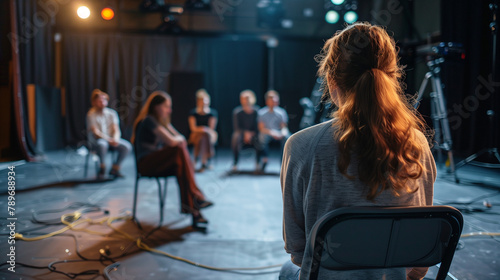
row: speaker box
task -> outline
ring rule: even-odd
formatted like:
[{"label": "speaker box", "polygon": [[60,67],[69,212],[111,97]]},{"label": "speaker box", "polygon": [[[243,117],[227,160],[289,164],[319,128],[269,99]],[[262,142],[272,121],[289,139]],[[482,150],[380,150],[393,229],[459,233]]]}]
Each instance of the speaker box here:
[{"label": "speaker box", "polygon": [[42,152],[60,149],[64,148],[64,138],[61,95],[61,90],[57,88],[47,87],[29,84],[27,88],[28,98],[28,113],[30,133],[37,149]]},{"label": "speaker box", "polygon": [[196,107],[196,99],[195,95],[197,90],[203,87],[203,73],[199,72],[174,72],[169,75],[169,88],[168,92],[172,98],[172,125],[182,134],[187,138],[189,137],[189,128],[188,119],[190,110]]}]

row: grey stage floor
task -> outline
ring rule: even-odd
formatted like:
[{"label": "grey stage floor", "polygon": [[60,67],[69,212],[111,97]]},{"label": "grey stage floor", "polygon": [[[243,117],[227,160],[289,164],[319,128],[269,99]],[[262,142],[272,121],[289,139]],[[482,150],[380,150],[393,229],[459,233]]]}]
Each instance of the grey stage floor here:
[{"label": "grey stage floor", "polygon": [[[73,277],[77,279],[255,279],[277,279],[279,266],[289,258],[283,248],[282,231],[282,209],[279,179],[279,161],[277,155],[269,164],[266,175],[252,175],[254,167],[253,151],[243,153],[240,166],[241,174],[228,174],[231,157],[228,150],[221,150],[214,162],[214,169],[195,175],[201,190],[216,204],[203,212],[210,222],[206,235],[192,230],[190,217],[179,213],[179,201],[178,188],[174,178],[170,178],[163,227],[146,237],[158,221],[158,196],[155,181],[147,179],[141,179],[138,209],[138,217],[144,226],[142,231],[129,219],[132,207],[135,172],[133,157],[126,158],[123,168],[126,178],[112,181],[94,182],[95,170],[90,168],[88,178],[83,178],[83,155],[69,149],[47,153],[45,161],[36,163],[12,162],[0,165],[0,183],[4,195],[0,197],[1,236],[0,243],[1,279],[69,279]],[[458,171],[462,183],[456,184],[453,176],[440,167],[435,189],[435,203],[452,205],[462,210],[465,218],[464,234],[475,234],[462,237],[449,272],[458,280],[486,280],[500,279],[500,237],[487,235],[500,232],[500,172],[466,165]],[[10,217],[15,217],[15,230],[27,237],[34,237],[61,229],[62,225],[51,225],[60,221],[61,215],[78,211],[89,220],[58,235],[35,241],[18,241],[8,245]],[[16,192],[15,197],[15,216],[9,216],[7,190],[8,180],[7,167],[15,165]],[[6,263],[11,253],[11,246],[15,247],[15,272],[7,271],[10,265]],[[139,249],[135,241],[140,236],[143,243],[157,251],[151,252]],[[111,227],[107,225],[107,218],[126,217],[111,223]],[[432,268],[427,277],[432,277],[436,270]],[[219,268],[241,269],[228,271]],[[76,275],[84,271],[89,275]],[[89,221],[101,221],[91,225]]]}]

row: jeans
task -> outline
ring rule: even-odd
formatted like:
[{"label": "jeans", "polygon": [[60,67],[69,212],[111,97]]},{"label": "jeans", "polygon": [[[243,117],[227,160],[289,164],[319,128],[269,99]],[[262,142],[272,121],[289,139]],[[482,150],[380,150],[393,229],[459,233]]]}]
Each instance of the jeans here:
[{"label": "jeans", "polygon": [[119,145],[115,147],[109,145],[109,144],[106,140],[102,139],[97,139],[96,151],[100,159],[101,164],[104,164],[105,155],[107,154],[108,150],[115,150],[118,152],[118,156],[116,160],[113,164],[118,165],[118,167],[121,163],[126,157],[130,152],[132,148],[131,144],[127,141],[123,139],[118,140]]}]

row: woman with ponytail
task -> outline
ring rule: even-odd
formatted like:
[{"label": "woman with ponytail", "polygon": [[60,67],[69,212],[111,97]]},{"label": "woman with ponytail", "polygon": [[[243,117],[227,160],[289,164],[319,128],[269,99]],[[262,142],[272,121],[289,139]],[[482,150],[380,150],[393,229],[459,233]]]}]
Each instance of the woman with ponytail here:
[{"label": "woman with ponytail", "polygon": [[[338,32],[324,44],[322,53],[316,57],[319,64],[318,74],[324,81],[325,97],[338,107],[331,120],[303,130],[291,136],[285,147],[281,175],[284,209],[284,238],[286,251],[291,254],[291,260],[283,265],[279,279],[298,279],[299,275],[307,275],[306,269],[310,266],[311,258],[306,247],[306,241],[315,222],[329,211],[342,207],[355,206],[409,206],[432,205],[433,195],[433,186],[436,176],[436,168],[425,133],[425,126],[419,115],[409,104],[404,95],[401,79],[403,74],[394,41],[383,28],[365,23],[355,23]],[[345,271],[322,271],[319,279],[423,279],[427,269],[410,268],[404,269],[385,269]]]},{"label": "woman with ponytail", "polygon": [[167,176],[174,170],[180,190],[181,204],[181,212],[192,214],[193,220],[193,227],[196,229],[204,229],[208,222],[201,214],[200,209],[214,204],[206,199],[196,184],[194,176],[194,169],[187,148],[187,143],[185,137],[176,130],[170,122],[170,117],[172,110],[172,101],[170,95],[162,91],[155,91],[148,98],[135,121],[133,133],[131,141],[136,149],[138,171],[141,175],[156,177]]}]

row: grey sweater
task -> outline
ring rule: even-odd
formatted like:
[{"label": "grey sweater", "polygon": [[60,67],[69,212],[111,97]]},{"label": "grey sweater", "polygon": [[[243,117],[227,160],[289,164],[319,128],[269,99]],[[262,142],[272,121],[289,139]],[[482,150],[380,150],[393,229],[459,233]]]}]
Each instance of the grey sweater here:
[{"label": "grey sweater", "polygon": [[[334,138],[334,128],[331,120],[300,131],[291,136],[285,146],[281,174],[281,183],[284,207],[283,230],[285,249],[291,256],[292,262],[301,266],[301,279],[305,279],[311,260],[306,243],[312,227],[316,221],[328,212],[337,208],[349,206],[409,206],[432,205],[433,195],[433,186],[436,176],[436,167],[432,154],[428,148],[420,160],[427,171],[418,179],[410,182],[419,188],[417,192],[396,197],[389,191],[384,191],[372,201],[367,200],[367,187],[357,179],[351,180],[342,175],[337,167],[337,163],[339,155],[338,146]],[[404,268],[397,269],[342,271],[331,271],[321,270],[318,279],[406,279],[406,272]],[[356,177],[358,162],[356,156],[351,156],[351,162],[347,173]],[[428,147],[427,140],[423,134],[419,132],[419,137],[423,144]]]}]

